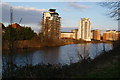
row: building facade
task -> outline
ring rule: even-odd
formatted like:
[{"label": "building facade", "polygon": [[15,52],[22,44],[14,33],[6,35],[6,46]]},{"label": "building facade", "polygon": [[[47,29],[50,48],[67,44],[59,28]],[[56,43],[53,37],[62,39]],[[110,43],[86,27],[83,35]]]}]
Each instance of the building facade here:
[{"label": "building facade", "polygon": [[78,31],[77,35],[78,33],[77,37],[78,41],[80,39],[87,41],[91,41],[91,24],[89,20],[89,18],[81,18],[81,19],[79,26]]},{"label": "building facade", "polygon": [[77,40],[77,35],[78,29],[72,29],[71,32],[73,32],[74,36],[73,38]]},{"label": "building facade", "polygon": [[75,35],[74,32],[61,32],[61,39],[75,39]]},{"label": "building facade", "polygon": [[93,30],[93,40],[101,40],[101,37],[100,30],[96,29],[97,30]]},{"label": "building facade", "polygon": [[11,27],[16,28],[14,29],[21,28],[21,26],[17,23],[13,23],[12,25],[11,23]]},{"label": "building facade", "polygon": [[119,37],[120,33],[114,30],[109,30],[103,33],[103,41],[115,41],[119,39]]},{"label": "building facade", "polygon": [[59,15],[56,11],[56,9],[49,9],[49,12],[45,12],[43,13],[42,26],[41,32],[43,35],[44,39],[59,39],[60,37],[60,30],[61,24],[60,20],[61,22],[61,17],[59,17]]}]

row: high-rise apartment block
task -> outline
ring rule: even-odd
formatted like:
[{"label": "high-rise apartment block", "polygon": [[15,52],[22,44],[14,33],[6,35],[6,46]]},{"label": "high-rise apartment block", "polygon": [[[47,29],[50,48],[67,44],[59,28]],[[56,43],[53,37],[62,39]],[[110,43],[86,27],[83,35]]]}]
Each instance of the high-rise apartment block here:
[{"label": "high-rise apartment block", "polygon": [[78,34],[77,38],[78,40],[81,39],[87,41],[91,41],[91,24],[89,20],[89,18],[81,18],[81,19],[78,30]]},{"label": "high-rise apartment block", "polygon": [[49,9],[49,11],[48,12],[44,12],[43,14],[42,27],[41,32],[43,33],[44,39],[59,39],[60,37],[60,33],[61,21],[60,23],[61,17],[59,17],[59,15],[56,11],[56,9]]}]

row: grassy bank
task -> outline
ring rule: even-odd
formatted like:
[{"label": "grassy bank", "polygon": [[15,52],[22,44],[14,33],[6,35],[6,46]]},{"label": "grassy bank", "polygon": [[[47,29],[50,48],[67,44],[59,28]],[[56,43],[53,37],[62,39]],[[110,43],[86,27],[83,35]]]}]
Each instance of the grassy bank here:
[{"label": "grassy bank", "polygon": [[[92,43],[112,43],[112,41],[89,41],[77,40],[67,39],[56,41],[58,40],[53,41],[43,42],[38,39],[33,39],[31,40],[22,40],[14,41],[13,44],[13,48],[16,49],[23,49],[38,48],[46,47],[61,46],[71,44],[77,44]],[[7,40],[3,40],[2,43],[2,49],[4,50],[8,50],[9,48],[9,44],[8,46],[9,42]]]},{"label": "grassy bank", "polygon": [[117,48],[108,52],[103,52],[106,53],[99,56],[94,60],[91,62],[93,67],[91,69],[88,73],[86,77],[89,78],[120,78],[120,73],[119,75],[120,71],[120,65],[119,61],[120,57],[120,53],[119,50],[120,48]]}]

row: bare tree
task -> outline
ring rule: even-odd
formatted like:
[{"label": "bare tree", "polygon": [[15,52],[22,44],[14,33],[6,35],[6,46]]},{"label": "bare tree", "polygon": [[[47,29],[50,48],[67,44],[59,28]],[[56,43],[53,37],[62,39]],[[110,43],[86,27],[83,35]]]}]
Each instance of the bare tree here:
[{"label": "bare tree", "polygon": [[112,18],[117,19],[115,20],[120,20],[120,1],[117,1],[113,2],[104,2],[100,3],[100,5],[109,9],[111,11],[107,13],[109,14],[108,15]]},{"label": "bare tree", "polygon": [[[112,18],[118,21],[118,29],[120,32],[120,1],[118,0],[119,1],[109,2],[104,2],[100,3],[100,5],[109,9],[108,15]],[[120,41],[120,40],[118,40],[119,43]],[[105,47],[104,44],[103,47]],[[119,38],[120,39],[120,35]],[[114,44],[113,43],[113,45],[114,45]]]}]

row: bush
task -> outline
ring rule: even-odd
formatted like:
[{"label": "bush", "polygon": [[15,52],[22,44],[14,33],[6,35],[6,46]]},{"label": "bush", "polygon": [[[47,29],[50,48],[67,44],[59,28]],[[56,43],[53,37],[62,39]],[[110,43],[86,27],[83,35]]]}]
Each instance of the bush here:
[{"label": "bush", "polygon": [[26,27],[14,28],[10,26],[8,26],[8,28],[7,26],[4,34],[3,32],[3,39],[6,40],[14,40],[12,41],[19,40],[30,40],[35,34],[33,30],[29,27]]}]

